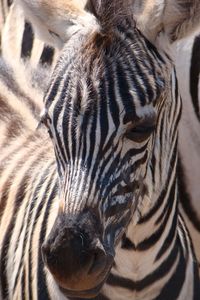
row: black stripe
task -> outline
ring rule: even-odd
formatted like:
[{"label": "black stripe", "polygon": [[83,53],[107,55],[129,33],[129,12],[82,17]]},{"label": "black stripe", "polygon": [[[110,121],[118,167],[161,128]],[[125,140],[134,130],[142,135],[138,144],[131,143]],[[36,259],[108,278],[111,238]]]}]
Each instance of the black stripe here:
[{"label": "black stripe", "polygon": [[[171,173],[169,173],[167,178],[165,186],[167,188],[165,189],[163,189],[156,203],[150,211],[144,216],[139,220],[139,224],[141,224],[147,222],[152,218],[162,205],[166,194],[166,190],[167,189],[169,184],[171,180]],[[176,155],[173,155],[172,158],[170,165],[173,166],[174,166],[176,159]]]},{"label": "black stripe", "polygon": [[[63,83],[63,78],[65,78],[64,87],[65,87],[67,80],[69,83],[69,80],[73,72],[73,67],[76,63],[76,62],[78,55],[76,57],[76,52],[74,48],[74,53],[70,57],[70,58],[65,55],[61,58],[63,59],[59,61],[58,62],[55,67],[52,78],[50,82],[49,88],[44,98],[45,100],[45,105],[47,109],[49,108],[57,96],[60,85]],[[62,89],[62,94],[60,91],[60,94],[64,96],[59,96],[59,99],[56,104],[61,103],[62,105],[65,98]]]},{"label": "black stripe", "polygon": [[[94,159],[93,157],[96,144],[96,133],[98,117],[98,107],[99,105],[98,100],[98,96],[94,86],[93,87],[92,80],[91,81],[89,85],[90,87],[90,95],[91,99],[95,99],[95,101],[93,103],[93,108],[92,110],[93,112],[91,120],[91,124],[89,128],[90,128],[90,132],[89,137],[90,135],[90,144],[89,151],[86,164],[88,170],[90,170],[90,169],[92,162]],[[96,172],[98,170],[95,170],[95,174]],[[88,129],[88,134],[89,132],[89,130]]]},{"label": "black stripe", "polygon": [[118,130],[120,123],[120,118],[119,120],[120,115],[119,106],[117,102],[117,99],[115,95],[115,87],[113,78],[113,74],[114,72],[111,66],[109,64],[105,66],[105,85],[106,89],[109,108],[109,112],[111,115],[116,128],[116,130]]},{"label": "black stripe", "polygon": [[[21,280],[21,288],[22,300],[26,300],[27,295],[25,295],[26,283],[25,285],[26,279],[26,274],[25,267],[23,267],[22,275]],[[27,299],[32,300],[30,298]]]},{"label": "black stripe", "polygon": [[[3,0],[1,0],[2,16],[3,18],[3,23],[5,22],[6,12],[5,14],[5,9],[4,5]],[[1,38],[1,34],[0,36]]]},{"label": "black stripe", "polygon": [[[37,209],[37,211],[34,220],[34,225],[31,232],[30,236],[30,240],[29,244],[32,245],[34,232],[39,217],[41,213],[42,209],[46,203],[48,198],[48,194],[53,180],[54,175],[54,173],[52,177],[51,175],[48,180],[49,181],[40,203]],[[34,276],[33,272],[34,272],[33,264],[34,260],[34,255],[32,246],[31,246],[29,250],[29,259],[28,263],[29,269],[28,277],[29,289],[29,295],[28,299],[31,300],[33,299],[32,290],[32,285],[31,287],[32,280],[32,276]]]},{"label": "black stripe", "polygon": [[12,93],[19,98],[17,99],[21,101],[23,105],[25,104],[31,111],[34,117],[39,121],[40,109],[40,108],[35,101],[25,94],[23,89],[18,85],[15,78],[14,78],[12,69],[10,69],[7,65],[3,64],[2,69],[0,65],[0,70],[1,68],[0,76],[0,80],[7,86],[8,90],[12,92]]},{"label": "black stripe", "polygon": [[[108,119],[108,110],[107,105],[108,99],[106,91],[106,83],[105,78],[102,78],[101,82],[100,83],[99,94],[100,92],[100,129],[101,133],[99,149],[102,151],[104,144],[108,135],[109,126]],[[118,116],[118,110],[117,112],[118,105],[115,110],[114,109],[116,116]],[[111,102],[113,101],[110,98]],[[110,104],[110,101],[109,102]]]},{"label": "black stripe", "polygon": [[[127,78],[129,78],[130,83],[131,81],[131,86],[133,86],[135,92],[136,92],[139,99],[137,99],[143,103],[144,103],[145,95],[143,88],[140,84],[137,79],[142,74],[137,74],[139,76],[134,76],[134,71],[136,72],[139,70],[133,70],[133,65],[131,69],[129,63],[131,62],[123,60],[122,62],[118,61],[117,63],[116,61],[116,70],[115,74],[117,81],[117,86],[119,90],[120,100],[123,104],[125,112],[125,116],[127,113],[128,115],[132,114],[133,116],[133,121],[135,121],[135,117],[136,117],[135,113],[135,109],[133,100],[133,96],[130,93],[130,89],[129,84]],[[126,71],[129,70],[129,73]],[[132,80],[133,78],[134,77],[134,80]]]},{"label": "black stripe", "polygon": [[40,58],[40,62],[41,64],[52,65],[53,60],[55,51],[54,48],[53,48],[49,46],[45,46],[42,53]]},{"label": "black stripe", "polygon": [[[168,273],[172,267],[176,260],[179,251],[179,247],[175,246],[172,250],[168,257],[164,261],[156,270],[148,275],[143,279],[139,281],[134,281],[130,279],[115,275],[111,273],[108,278],[106,283],[112,286],[120,287],[125,288],[132,291],[136,290],[137,291],[141,291],[153,284],[158,280],[159,280],[165,277]],[[170,298],[165,298],[162,299],[175,299],[168,297]]]},{"label": "black stripe", "polygon": [[[172,187],[170,193],[168,200],[169,206],[167,210],[167,212],[163,221],[158,229],[152,235],[141,242],[137,245],[137,250],[142,251],[148,250],[150,248],[158,242],[162,236],[163,233],[165,229],[169,218],[172,212],[174,204],[175,186],[176,185],[175,182],[174,182]],[[176,214],[176,209],[174,213]]]},{"label": "black stripe", "polygon": [[[170,197],[169,197],[166,202],[164,207],[161,213],[158,217],[155,222],[156,225],[159,225],[160,223],[166,215],[167,212],[170,204],[171,203],[170,201],[174,198]],[[175,163],[171,164],[173,163],[170,164],[171,168],[170,172],[172,170],[174,170],[175,176],[174,174],[174,178],[175,178],[176,174],[176,161],[177,153],[176,155],[177,143],[174,148],[176,149],[174,150],[173,148],[172,152],[173,150],[172,158],[170,162],[172,161]],[[167,192],[168,191],[169,191],[170,181],[167,186],[166,184],[166,189],[164,189],[166,192],[166,193],[163,199],[164,200],[166,196]],[[170,174],[172,177],[171,173]],[[176,179],[174,179],[172,179],[174,180]]]},{"label": "black stripe", "polygon": [[[35,177],[31,183],[30,181],[30,177],[29,180],[29,188],[31,192],[30,197],[29,195],[30,200],[31,198],[35,193],[35,189],[36,189],[35,185],[35,181],[34,179],[40,176],[40,172],[39,171],[36,175],[35,173]],[[19,246],[19,242],[21,234],[25,225],[24,222],[21,222],[21,226],[20,227],[18,236],[15,238],[16,242],[15,246],[14,253],[16,253]],[[24,218],[25,220],[26,216],[28,209],[29,205],[29,201],[26,201],[26,204],[24,208]]]},{"label": "black stripe", "polygon": [[[53,117],[52,124],[53,122],[53,126],[56,130],[60,114],[62,109],[66,109],[64,110],[64,116],[62,122],[62,129],[65,134],[64,142],[65,146],[66,154],[67,152],[68,157],[66,157],[62,144],[62,142],[60,136],[57,131],[55,133],[56,139],[58,146],[57,153],[61,153],[60,154],[64,160],[65,161],[70,158],[70,154],[68,142],[68,137],[67,139],[68,133],[69,121],[69,117],[71,110],[71,97],[70,93],[71,89],[69,84],[70,74],[65,78],[63,89],[62,87],[62,92],[54,108]],[[59,85],[57,80],[53,86],[52,90],[52,94],[55,86],[56,92],[58,92]],[[62,102],[63,104],[65,100],[67,96],[68,98],[68,103],[65,107],[65,108],[62,107]],[[61,78],[56,79],[61,81]],[[53,95],[56,96],[56,94]]]},{"label": "black stripe", "polygon": [[[38,299],[42,300],[46,300],[50,299],[48,292],[48,289],[45,276],[43,260],[42,259],[42,255],[40,247],[39,246],[38,253],[38,264],[37,271],[38,287],[37,296],[38,294]],[[50,212],[50,210],[52,206],[52,204],[57,194],[58,187],[57,184],[53,187],[53,189],[48,199],[48,201],[43,219],[41,226],[40,236],[39,239],[40,244],[41,246],[44,241],[46,235],[47,225],[47,224]]]},{"label": "black stripe", "polygon": [[26,193],[26,189],[25,188],[28,183],[29,177],[26,173],[23,179],[20,183],[18,189],[17,195],[16,196],[14,205],[13,214],[11,218],[11,222],[10,222],[2,244],[1,253],[0,269],[1,287],[3,299],[7,299],[8,284],[8,280],[6,272],[7,262],[7,255],[9,248],[10,242],[12,237],[12,233],[15,225],[15,221],[16,215],[22,203]]},{"label": "black stripe", "polygon": [[[128,71],[129,75],[128,73],[129,80],[133,79],[131,85],[133,88],[135,84],[135,88],[137,94],[138,94],[141,105],[145,105],[145,104],[153,101],[159,95],[156,95],[153,88],[151,87],[153,86],[152,82],[154,79],[155,85],[156,87],[157,83],[157,77],[153,72],[149,73],[149,70],[151,70],[151,67],[146,63],[151,61],[150,60],[149,49],[145,52],[141,52],[141,56],[139,61],[135,55],[133,55],[132,49],[130,49],[130,42],[124,42],[123,45],[123,51],[127,55],[123,57],[123,61],[122,63],[124,67],[124,69]],[[134,49],[138,49],[144,47],[144,43],[140,43],[139,44],[139,40],[141,42],[141,38],[138,37],[138,45],[134,45]],[[141,67],[140,61],[142,61],[143,65],[146,69],[142,68]],[[153,70],[155,69],[155,65],[153,65]],[[151,78],[151,82],[149,81],[149,77]],[[156,61],[158,61],[158,58],[156,58]],[[140,80],[136,79],[140,78]]]},{"label": "black stripe", "polygon": [[[119,165],[120,160],[121,157],[120,152],[113,160],[111,164],[109,169],[105,175],[105,179],[107,180],[111,177],[113,173],[116,169],[116,165]],[[132,174],[138,167],[139,166],[145,163],[147,159],[147,151],[142,157],[135,162],[134,163],[134,164],[130,166],[128,171],[127,172],[128,174]],[[109,185],[109,190],[108,188],[104,194],[103,193],[103,198],[106,199],[114,187],[122,181],[122,178],[120,177],[118,177],[114,179],[113,180]],[[124,167],[123,166],[123,164],[120,164],[120,166]]]},{"label": "black stripe", "polygon": [[[114,133],[109,140],[105,146],[104,149],[101,154],[103,158],[101,164],[101,165],[98,171],[98,175],[96,183],[96,187],[100,187],[102,184],[102,175],[105,169],[110,162],[112,159],[113,161],[113,153],[116,153],[117,147],[118,149],[118,144],[115,145],[112,149],[107,157],[106,156],[106,152],[110,149],[113,144],[113,140],[115,133]],[[97,166],[100,164],[98,160],[98,158],[95,163],[95,165],[92,171],[92,176],[90,177],[94,178],[95,176],[95,170],[97,170]],[[94,193],[94,199],[99,191],[98,188],[97,188]],[[91,191],[91,187],[89,190],[89,195]],[[105,158],[104,156],[105,154]]]},{"label": "black stripe", "polygon": [[[178,236],[178,238],[177,242],[174,248],[179,248],[179,252],[180,256],[179,258],[178,265],[172,277],[170,278],[168,282],[164,287],[158,297],[155,298],[155,300],[161,300],[165,299],[176,300],[178,297],[184,283],[186,272],[187,263],[188,255],[188,250],[185,258],[183,251],[183,246],[180,241]],[[187,243],[185,238],[185,244],[184,246],[186,250],[187,248]],[[184,230],[182,230],[182,234],[184,237],[185,233]],[[180,223],[179,225],[179,229],[180,227]]]},{"label": "black stripe", "polygon": [[23,59],[30,58],[32,50],[33,45],[34,35],[32,27],[30,23],[26,21],[23,35],[21,51],[21,56]]},{"label": "black stripe", "polygon": [[[106,199],[106,195],[108,195],[112,189],[113,185],[114,187],[117,181],[118,182],[119,182],[119,178],[117,178],[115,179],[115,183],[113,182],[111,182],[113,183],[108,185],[108,181],[109,182],[112,175],[116,170],[116,164],[117,166],[120,160],[120,153],[117,154],[115,150],[115,152],[113,151],[109,156],[110,160],[106,159],[103,163],[100,169],[98,176],[96,186],[99,188],[95,190],[94,198],[96,195],[98,191],[101,198],[105,188],[107,190],[106,194],[103,195],[104,199]],[[105,161],[109,164],[109,168],[104,175],[102,179],[102,175],[105,169],[106,165]],[[99,163],[97,160],[97,163],[95,164],[96,170],[94,167],[93,172],[93,176],[95,176],[95,169],[96,171]],[[116,144],[115,149],[116,150],[118,146],[118,144]]]},{"label": "black stripe", "polygon": [[177,233],[177,215],[178,211],[177,210],[177,206],[176,208],[172,222],[172,224],[168,234],[167,237],[164,242],[155,259],[155,262],[161,258],[168,249],[170,246],[174,238],[176,233]]},{"label": "black stripe", "polygon": [[127,238],[125,234],[124,234],[122,238],[122,243],[121,247],[122,249],[131,250],[135,250],[135,246],[131,241],[129,238]]},{"label": "black stripe", "polygon": [[183,208],[191,223],[192,223],[196,230],[200,232],[200,221],[196,212],[193,206],[192,207],[192,202],[190,196],[190,195],[187,189],[187,181],[186,177],[185,172],[181,158],[181,157],[179,154],[178,161],[177,170],[178,180],[179,190],[180,200]]},{"label": "black stripe", "polygon": [[[139,32],[139,36],[141,36],[142,35],[146,45],[146,52],[148,53],[150,50],[151,52],[154,56],[154,57],[156,60],[157,61],[159,60],[164,66],[166,63],[164,59],[161,55],[161,53],[159,53],[158,49],[145,37],[144,36],[138,29],[137,31]],[[169,60],[169,57],[168,58]]]},{"label": "black stripe", "polygon": [[194,110],[198,120],[200,121],[200,110],[198,96],[198,89],[200,70],[200,36],[197,36],[194,41],[192,52],[191,62],[190,73],[190,92],[192,99]]},{"label": "black stripe", "polygon": [[[25,234],[24,236],[22,250],[21,255],[20,262],[16,278],[15,277],[14,289],[15,289],[18,282],[18,278],[20,274],[21,269],[24,262],[24,258],[27,245],[27,241],[30,229],[30,225],[32,220],[32,215],[34,211],[34,208],[37,202],[38,197],[38,193],[41,188],[42,185],[44,184],[49,173],[49,165],[46,170],[41,174],[41,178],[35,189],[34,193],[32,197],[28,203],[26,210],[24,212],[24,219],[27,213],[28,217],[28,220],[26,224],[24,223],[22,223],[23,228],[24,227],[26,226]],[[47,187],[44,194],[45,194],[45,196],[48,191],[48,187]]]}]

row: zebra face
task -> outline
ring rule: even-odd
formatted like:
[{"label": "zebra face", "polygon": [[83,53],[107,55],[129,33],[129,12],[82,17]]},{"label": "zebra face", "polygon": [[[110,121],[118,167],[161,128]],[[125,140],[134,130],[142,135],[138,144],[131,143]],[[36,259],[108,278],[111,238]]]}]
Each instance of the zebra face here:
[{"label": "zebra face", "polygon": [[163,101],[167,92],[168,78],[167,65],[162,57],[157,51],[135,28],[133,32],[126,28],[126,35],[120,27],[113,38],[98,34],[83,40],[76,47],[77,39],[72,40],[63,51],[62,57],[54,73],[52,82],[46,97],[46,106],[45,121],[49,129],[54,146],[60,183],[60,208],[58,216],[50,234],[43,248],[44,259],[49,269],[60,286],[68,296],[91,297],[96,295],[105,281],[113,264],[115,248],[144,198],[148,194],[147,175],[150,168],[156,140],[160,134],[157,127],[159,117],[164,111]]}]

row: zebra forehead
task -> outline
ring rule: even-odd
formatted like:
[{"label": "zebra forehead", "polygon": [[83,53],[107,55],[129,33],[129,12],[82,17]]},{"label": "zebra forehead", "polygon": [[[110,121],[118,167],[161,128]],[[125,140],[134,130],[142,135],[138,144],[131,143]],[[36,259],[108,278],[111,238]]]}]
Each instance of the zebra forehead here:
[{"label": "zebra forehead", "polygon": [[[110,81],[115,82],[123,77],[123,82],[126,83],[126,90],[130,97],[136,100],[138,85],[136,80],[144,91],[147,84],[152,91],[152,95],[144,95],[144,97],[149,96],[148,100],[145,104],[157,99],[158,95],[164,89],[165,83],[164,77],[166,65],[159,54],[157,59],[154,59],[154,65],[152,65],[152,57],[150,57],[151,63],[147,64],[148,58],[155,49],[148,49],[148,45],[145,44],[145,38],[136,30],[136,38],[133,37],[133,44],[131,39],[131,45],[127,42],[128,50],[123,50],[123,43],[118,45],[116,41],[112,43],[109,38],[105,39],[103,35],[97,33],[89,35],[89,41],[85,36],[81,42],[76,38],[67,45],[63,52],[53,75],[53,79],[45,99],[45,106],[47,111],[53,102],[52,110],[55,104],[57,106],[60,102],[56,101],[57,95],[56,91],[60,91],[64,95],[63,90],[67,89],[64,97],[66,102],[68,98],[79,105],[80,113],[85,111],[99,96],[99,92],[104,84],[105,99],[107,93],[105,88]],[[126,75],[120,74],[120,68],[124,60],[126,64],[125,72],[132,74],[131,80]],[[138,72],[138,66],[130,70],[128,64],[133,63],[140,66]],[[138,112],[139,115],[146,113],[149,108],[144,112],[144,110]],[[160,62],[164,64],[163,71]],[[133,81],[136,81],[135,87],[133,87]],[[119,66],[119,70],[115,70],[116,66]],[[155,67],[154,73],[150,70]],[[99,34],[99,41],[96,40]],[[140,61],[145,61],[144,65]],[[78,48],[76,42],[78,40]],[[113,43],[116,44],[116,49]],[[138,40],[141,38],[142,42]],[[157,54],[153,53],[153,56]],[[117,94],[113,95],[117,97]]]}]

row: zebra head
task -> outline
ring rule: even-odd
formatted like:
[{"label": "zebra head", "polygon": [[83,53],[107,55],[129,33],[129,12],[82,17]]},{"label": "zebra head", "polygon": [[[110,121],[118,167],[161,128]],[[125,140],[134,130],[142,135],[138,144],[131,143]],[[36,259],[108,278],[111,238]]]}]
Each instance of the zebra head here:
[{"label": "zebra head", "polygon": [[[134,10],[123,1],[103,1],[91,1],[91,9],[97,21],[78,30],[65,45],[53,74],[51,82],[45,98],[45,111],[42,120],[47,126],[54,146],[60,185],[60,203],[58,215],[50,233],[42,247],[43,257],[48,268],[61,289],[67,296],[83,297],[95,297],[108,276],[114,261],[116,247],[130,224],[136,224],[150,209],[166,182],[166,174],[176,165],[176,152],[177,128],[181,105],[178,96],[172,62],[163,49],[167,50],[167,45],[186,34],[186,22],[188,18],[184,4],[168,1],[153,5],[147,4],[139,5],[135,0]],[[169,23],[164,14],[174,10],[176,6],[180,11],[176,19],[173,12]]]}]

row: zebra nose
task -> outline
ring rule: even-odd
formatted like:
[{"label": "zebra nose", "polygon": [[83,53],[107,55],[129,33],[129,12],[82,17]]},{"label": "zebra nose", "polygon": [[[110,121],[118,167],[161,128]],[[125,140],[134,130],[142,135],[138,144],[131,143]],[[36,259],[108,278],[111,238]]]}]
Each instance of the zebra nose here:
[{"label": "zebra nose", "polygon": [[100,285],[105,278],[113,262],[113,257],[106,245],[106,252],[100,238],[103,236],[102,226],[97,215],[88,210],[76,215],[65,215],[63,214],[58,216],[47,239],[42,246],[42,254],[43,260],[49,270],[60,287],[69,290],[75,290],[77,291],[90,290]]},{"label": "zebra nose", "polygon": [[91,289],[99,283],[97,279],[104,269],[105,269],[108,262],[107,260],[107,256],[101,243],[99,239],[90,240],[89,237],[79,232],[75,234],[72,229],[67,229],[65,233],[65,238],[57,236],[55,238],[51,237],[47,242],[42,245],[42,253],[43,259],[45,263],[57,282],[61,287],[73,290],[84,290]]}]

